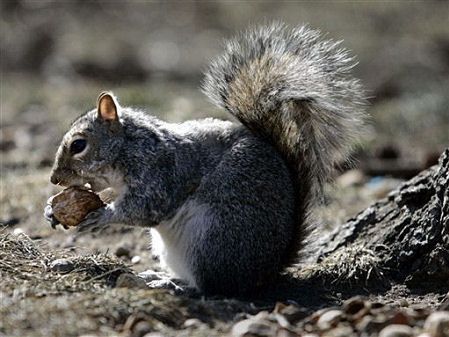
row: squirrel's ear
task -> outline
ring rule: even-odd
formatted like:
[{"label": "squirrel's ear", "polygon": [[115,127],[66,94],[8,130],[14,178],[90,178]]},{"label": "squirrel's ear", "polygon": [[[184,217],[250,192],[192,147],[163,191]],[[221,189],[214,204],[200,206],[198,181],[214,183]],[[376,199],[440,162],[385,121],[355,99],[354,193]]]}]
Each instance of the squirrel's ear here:
[{"label": "squirrel's ear", "polygon": [[102,92],[99,96],[97,102],[97,107],[98,117],[104,120],[113,121],[118,121],[118,115],[117,111],[119,106],[117,101],[114,95],[110,92]]}]

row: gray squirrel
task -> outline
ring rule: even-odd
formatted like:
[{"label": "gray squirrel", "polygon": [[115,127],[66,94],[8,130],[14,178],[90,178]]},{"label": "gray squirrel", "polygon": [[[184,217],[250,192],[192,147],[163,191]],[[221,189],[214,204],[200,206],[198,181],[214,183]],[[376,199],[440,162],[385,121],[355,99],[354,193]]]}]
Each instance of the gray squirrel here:
[{"label": "gray squirrel", "polygon": [[105,92],[98,97],[97,108],[75,119],[58,148],[50,182],[63,186],[90,185],[94,192],[113,187],[117,195],[114,201],[88,214],[79,226],[80,230],[102,228],[112,223],[151,228],[153,247],[162,263],[170,272],[206,294],[236,295],[249,293],[269,283],[286,267],[293,263],[302,247],[309,226],[311,210],[336,164],[344,160],[363,128],[365,98],[362,86],[350,73],[355,61],[338,42],[323,40],[318,31],[305,27],[290,28],[278,23],[249,29],[226,43],[224,54],[213,60],[203,82],[203,92],[216,104],[230,112],[241,123],[235,123],[209,118],[176,124],[162,121],[143,112],[120,106],[113,93]]}]

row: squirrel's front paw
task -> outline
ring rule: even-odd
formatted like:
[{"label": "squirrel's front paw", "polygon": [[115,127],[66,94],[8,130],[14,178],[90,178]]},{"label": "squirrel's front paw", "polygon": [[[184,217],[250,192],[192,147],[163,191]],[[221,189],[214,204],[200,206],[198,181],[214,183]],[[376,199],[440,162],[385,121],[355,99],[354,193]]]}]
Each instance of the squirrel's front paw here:
[{"label": "squirrel's front paw", "polygon": [[110,217],[110,211],[105,207],[103,207],[98,209],[87,214],[85,218],[76,226],[79,233],[80,232],[84,232],[86,231],[95,232],[105,227],[109,221]]},{"label": "squirrel's front paw", "polygon": [[68,226],[65,225],[60,223],[59,220],[57,220],[53,213],[53,209],[51,205],[46,205],[45,209],[44,210],[44,216],[45,218],[50,224],[53,229],[56,229],[56,226],[61,225],[64,229],[68,229]]}]

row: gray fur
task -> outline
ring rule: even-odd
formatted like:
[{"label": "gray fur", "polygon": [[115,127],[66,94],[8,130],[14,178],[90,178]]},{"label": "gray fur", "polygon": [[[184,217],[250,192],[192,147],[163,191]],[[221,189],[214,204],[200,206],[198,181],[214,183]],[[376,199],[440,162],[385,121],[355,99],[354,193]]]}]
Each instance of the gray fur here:
[{"label": "gray fur", "polygon": [[310,29],[304,26],[288,30],[285,25],[277,23],[248,30],[225,44],[225,53],[213,61],[203,83],[203,91],[218,105],[225,108],[256,134],[269,138],[283,155],[290,159],[302,179],[306,171],[312,181],[311,187],[314,194],[319,193],[323,184],[327,181],[336,163],[346,158],[350,147],[363,130],[364,110],[365,101],[363,91],[359,81],[351,76],[350,71],[355,64],[348,51],[340,47],[340,42],[321,39],[319,31]]},{"label": "gray fur", "polygon": [[[362,102],[358,82],[347,75],[351,63],[346,53],[329,42],[319,42],[317,32],[302,28],[288,32],[279,25],[252,30],[229,43],[225,55],[214,62],[206,77],[204,89],[212,99],[239,118],[243,125],[211,119],[174,124],[166,123],[144,113],[117,106],[118,121],[103,120],[94,109],[76,120],[64,138],[58,151],[52,175],[52,182],[67,185],[90,183],[94,191],[113,186],[119,196],[104,208],[89,214],[79,227],[90,229],[118,222],[133,226],[151,227],[159,241],[157,252],[169,269],[206,293],[236,294],[247,293],[271,281],[295,255],[302,240],[309,205],[316,188],[324,182],[336,161],[346,153],[347,145],[357,132],[361,118],[360,106]],[[75,137],[86,138],[89,148],[77,156],[70,155],[69,146]]]}]

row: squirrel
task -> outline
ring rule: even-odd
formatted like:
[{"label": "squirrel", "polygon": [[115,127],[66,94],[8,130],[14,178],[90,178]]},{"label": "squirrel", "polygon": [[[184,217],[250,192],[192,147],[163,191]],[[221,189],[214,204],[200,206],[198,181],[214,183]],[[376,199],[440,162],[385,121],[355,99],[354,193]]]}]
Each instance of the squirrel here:
[{"label": "squirrel", "polygon": [[150,228],[155,252],[159,255],[161,264],[174,275],[206,294],[238,295],[250,293],[268,284],[298,257],[310,226],[310,215],[337,163],[345,160],[363,128],[365,99],[362,84],[350,74],[355,62],[347,50],[340,47],[340,42],[323,39],[320,32],[305,26],[290,29],[284,24],[277,23],[250,28],[225,44],[225,52],[212,61],[202,84],[202,91],[214,102],[237,118],[237,123],[209,118],[176,124],[165,122],[144,112],[121,106],[112,92],[103,92],[98,98],[97,107],[75,120],[59,145],[51,175],[51,183],[65,186],[89,184],[94,192],[113,187],[117,195],[114,201],[88,214],[78,227],[82,230],[103,228],[112,223]]}]

